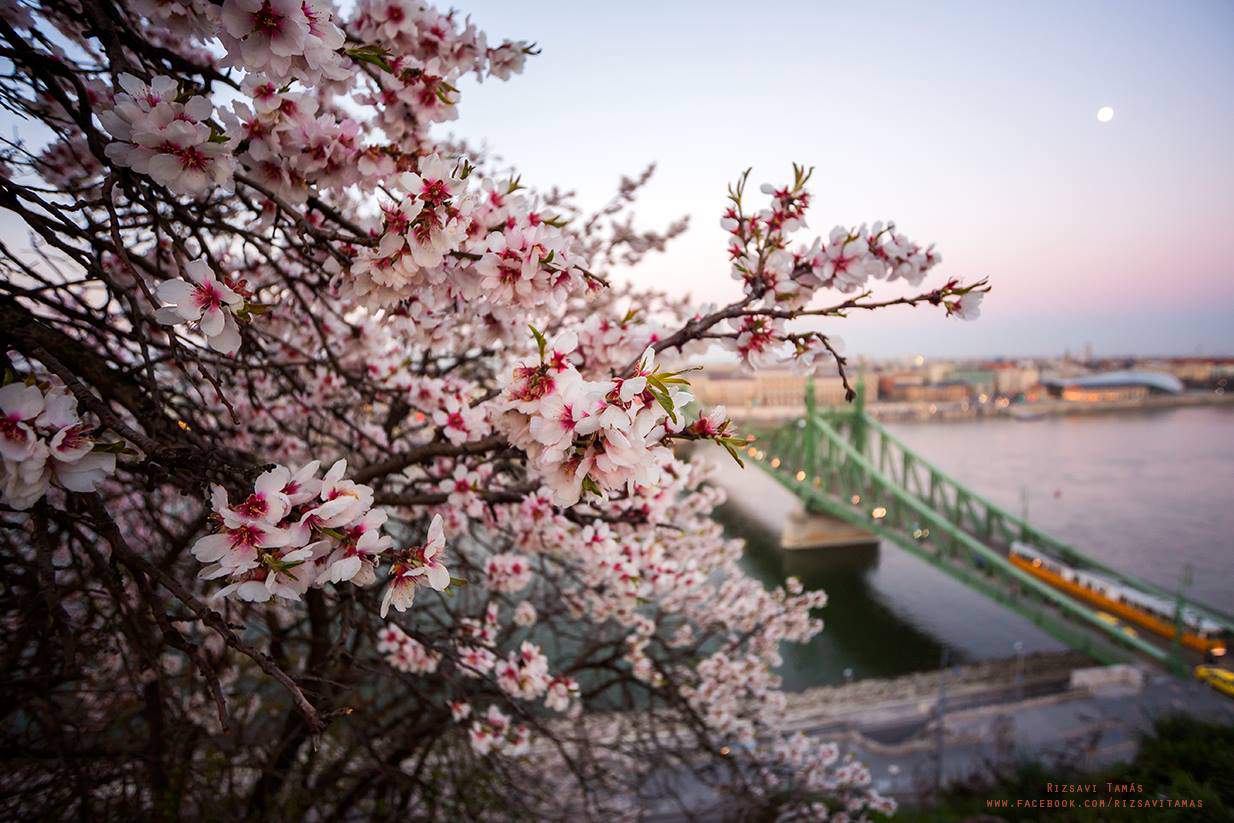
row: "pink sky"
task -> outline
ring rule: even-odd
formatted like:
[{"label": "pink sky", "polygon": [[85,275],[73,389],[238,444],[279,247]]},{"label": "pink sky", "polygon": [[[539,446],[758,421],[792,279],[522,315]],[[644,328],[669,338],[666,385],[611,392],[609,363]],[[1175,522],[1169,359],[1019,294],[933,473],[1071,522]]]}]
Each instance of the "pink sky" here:
[{"label": "pink sky", "polygon": [[[945,257],[944,274],[990,276],[996,287],[978,324],[962,324],[911,311],[843,321],[834,327],[855,351],[876,355],[921,352],[929,354],[1055,353],[1091,342],[1097,354],[1234,352],[1234,157],[1234,6],[1223,3],[1069,3],[1003,4],[737,3],[509,4],[479,1],[465,8],[491,36],[535,39],[544,50],[511,83],[468,84],[455,133],[488,143],[535,184],[573,186],[587,204],[601,203],[619,176],[655,159],[661,168],[639,213],[649,225],[689,213],[694,227],[673,249],[630,273],[635,280],[715,299],[733,294],[718,222],[726,182],[750,164],[757,182],[782,179],[793,161],[816,165],[813,229],[891,218],[914,239],[937,242]],[[1098,123],[1095,112],[1107,104],[1117,111],[1111,123]]]}]

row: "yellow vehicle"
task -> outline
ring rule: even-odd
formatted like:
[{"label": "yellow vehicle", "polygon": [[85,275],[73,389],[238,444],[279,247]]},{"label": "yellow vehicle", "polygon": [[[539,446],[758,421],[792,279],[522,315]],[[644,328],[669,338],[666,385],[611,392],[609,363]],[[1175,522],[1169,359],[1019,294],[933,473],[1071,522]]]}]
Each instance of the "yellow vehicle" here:
[{"label": "yellow vehicle", "polygon": [[1195,676],[1219,691],[1234,698],[1234,671],[1210,665],[1201,665],[1194,668]]},{"label": "yellow vehicle", "polygon": [[[1167,639],[1177,638],[1181,645],[1203,654],[1224,655],[1228,643],[1224,628],[1190,608],[1182,608],[1180,613],[1178,604],[1118,583],[1099,574],[1071,567],[1027,544],[1017,542],[1012,544],[1008,558],[1012,563],[1045,583],[1097,608],[1097,619],[1116,628],[1122,620]],[[1125,628],[1124,632],[1136,637]]]}]

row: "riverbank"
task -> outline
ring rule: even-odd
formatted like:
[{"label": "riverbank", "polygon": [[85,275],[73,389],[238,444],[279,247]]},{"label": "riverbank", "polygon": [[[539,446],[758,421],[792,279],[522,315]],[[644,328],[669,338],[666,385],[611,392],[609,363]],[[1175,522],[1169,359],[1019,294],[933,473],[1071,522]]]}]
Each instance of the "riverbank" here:
[{"label": "riverbank", "polygon": [[[1234,701],[1193,680],[1179,680],[1149,669],[1134,669],[1140,681],[1122,679],[1120,670],[1094,670],[1082,655],[1066,652],[984,663],[887,679],[872,679],[842,686],[813,688],[789,698],[786,729],[838,744],[843,754],[853,754],[870,769],[876,789],[904,803],[917,804],[935,795],[941,785],[980,782],[1034,761],[1046,769],[1096,770],[1133,759],[1140,741],[1159,717],[1180,713],[1211,723],[1234,724]],[[1080,684],[1086,680],[1101,680],[1106,672],[1112,675],[1105,684],[1090,688]]]},{"label": "riverbank", "polygon": [[1234,406],[1234,394],[1197,393],[1193,394],[1152,396],[1136,400],[1115,400],[1095,402],[1081,402],[1058,400],[1044,401],[1032,404],[1012,405],[1006,411],[1007,415],[1019,419],[1032,419],[1039,416],[1096,414],[1135,412],[1202,406]]},{"label": "riverbank", "polygon": [[[788,697],[782,732],[803,734],[822,745],[835,745],[841,758],[851,754],[869,770],[873,787],[903,805],[908,814],[930,814],[931,805],[944,794],[965,787],[988,785],[1031,764],[1033,770],[1054,780],[1108,769],[1136,758],[1142,740],[1165,718],[1186,717],[1203,724],[1234,726],[1234,702],[1193,680],[1180,680],[1143,668],[1123,666],[1093,668],[1084,656],[1068,652],[992,661],[893,678],[871,679],[839,686],[814,688]],[[662,823],[723,817],[724,802],[682,768],[662,771],[640,796],[640,819]],[[1050,791],[1043,784],[1024,794],[1034,796]]]},{"label": "riverbank", "polygon": [[[1157,395],[1131,400],[1114,400],[1087,402],[1059,400],[1046,400],[1030,403],[1014,403],[958,401],[948,402],[904,402],[880,401],[866,404],[865,409],[870,415],[883,422],[913,422],[967,420],[982,418],[1007,418],[1030,420],[1056,416],[1131,413],[1203,406],[1234,406],[1234,393],[1197,392],[1178,395]],[[747,408],[735,407],[727,409],[730,415],[739,425],[766,426],[780,424],[800,417],[804,412],[804,405]]]}]

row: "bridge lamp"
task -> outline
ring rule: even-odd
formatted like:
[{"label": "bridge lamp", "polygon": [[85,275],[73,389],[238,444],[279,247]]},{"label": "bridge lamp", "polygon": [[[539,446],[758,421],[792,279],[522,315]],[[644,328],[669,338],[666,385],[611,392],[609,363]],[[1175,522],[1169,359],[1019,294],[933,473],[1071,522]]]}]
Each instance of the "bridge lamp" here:
[{"label": "bridge lamp", "polygon": [[770,464],[772,468],[778,468],[781,464],[780,458],[773,458]]},{"label": "bridge lamp", "polygon": [[806,474],[803,470],[799,470],[795,475],[795,479],[799,482],[805,481]]},{"label": "bridge lamp", "polygon": [[880,506],[873,509],[871,514],[874,519],[879,520],[885,518],[887,514],[887,508]]},{"label": "bridge lamp", "polygon": [[861,501],[861,496],[856,494],[851,496],[850,501],[852,505],[859,505]]},{"label": "bridge lamp", "polygon": [[747,449],[747,454],[751,457],[755,457],[757,454],[757,449],[752,446]]}]

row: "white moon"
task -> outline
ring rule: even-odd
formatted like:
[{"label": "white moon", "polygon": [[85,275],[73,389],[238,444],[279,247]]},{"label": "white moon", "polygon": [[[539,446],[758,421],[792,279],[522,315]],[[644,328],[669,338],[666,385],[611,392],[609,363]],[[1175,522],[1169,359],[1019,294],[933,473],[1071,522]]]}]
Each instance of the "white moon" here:
[{"label": "white moon", "polygon": [[1104,123],[1110,122],[1113,118],[1115,113],[1113,108],[1109,106],[1104,106],[1099,108],[1096,115],[1098,121]]}]

